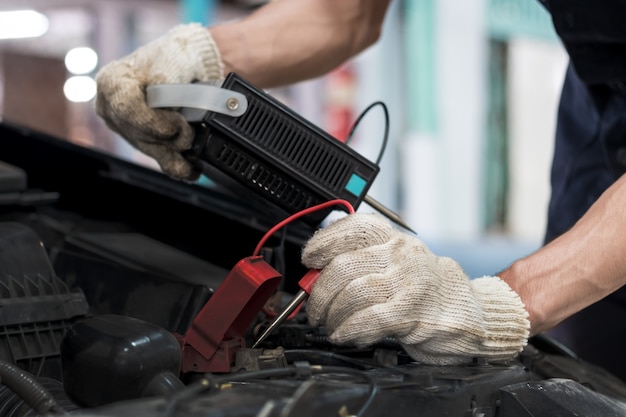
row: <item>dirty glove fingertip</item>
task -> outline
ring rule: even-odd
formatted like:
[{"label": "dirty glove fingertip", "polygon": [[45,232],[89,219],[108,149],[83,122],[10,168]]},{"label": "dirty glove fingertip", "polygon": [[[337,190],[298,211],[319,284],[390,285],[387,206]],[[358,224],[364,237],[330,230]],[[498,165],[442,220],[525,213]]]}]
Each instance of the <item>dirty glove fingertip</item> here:
[{"label": "dirty glove fingertip", "polygon": [[303,248],[302,257],[302,263],[309,268],[322,269],[333,259],[340,254],[372,246],[383,244],[390,240],[393,235],[393,229],[387,220],[376,214],[363,214],[355,213],[333,222],[326,227],[316,231]]}]

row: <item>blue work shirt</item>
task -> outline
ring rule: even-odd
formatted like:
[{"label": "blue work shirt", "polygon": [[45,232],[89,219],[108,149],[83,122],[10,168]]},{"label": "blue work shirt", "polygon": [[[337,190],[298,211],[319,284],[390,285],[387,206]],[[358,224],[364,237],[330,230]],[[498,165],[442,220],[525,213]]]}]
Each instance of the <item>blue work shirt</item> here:
[{"label": "blue work shirt", "polygon": [[[626,172],[626,24],[622,21],[626,13],[626,0],[543,0],[542,2],[551,13],[554,25],[570,58],[559,107],[551,179],[552,189],[545,240],[548,242],[572,227],[607,188]],[[549,333],[567,346],[583,359],[601,366],[626,381],[626,322],[626,288],[622,288],[609,296],[569,318]]]}]

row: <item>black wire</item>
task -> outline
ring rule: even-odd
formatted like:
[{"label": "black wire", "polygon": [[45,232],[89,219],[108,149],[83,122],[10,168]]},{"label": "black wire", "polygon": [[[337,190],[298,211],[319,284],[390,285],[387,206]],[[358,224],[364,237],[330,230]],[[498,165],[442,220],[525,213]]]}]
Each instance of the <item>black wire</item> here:
[{"label": "black wire", "polygon": [[389,129],[390,122],[389,119],[389,113],[387,107],[385,103],[381,101],[376,101],[371,104],[365,109],[363,110],[354,123],[348,135],[348,137],[345,143],[347,144],[352,138],[356,129],[361,121],[368,112],[374,107],[378,105],[382,107],[384,113],[385,121],[385,129],[384,133],[383,140],[379,154],[375,162],[379,166],[388,143]]},{"label": "black wire", "polygon": [[210,375],[205,375],[203,379],[187,387],[186,389],[176,392],[170,396],[161,416],[164,417],[172,417],[178,406],[182,401],[191,399],[193,397],[197,396],[199,393],[213,389],[219,389],[219,386]]},{"label": "black wire", "polygon": [[277,262],[276,269],[284,276],[286,276],[285,253],[286,245],[287,232],[288,225],[286,225],[282,230],[282,231],[277,249],[278,257]]},{"label": "black wire", "polygon": [[284,410],[280,413],[279,417],[288,417],[298,408],[296,407],[301,400],[319,381],[313,379],[309,379],[301,384],[296,391],[289,399],[286,404]]},{"label": "black wire", "polygon": [[[303,370],[298,367],[293,365],[288,367],[236,373],[220,376],[205,374],[201,380],[189,386],[184,390],[175,393],[169,397],[169,401],[166,405],[161,416],[164,417],[172,417],[181,402],[188,400],[204,391],[219,391],[222,384],[233,382],[244,382],[257,379],[264,379],[297,375]],[[378,391],[378,385],[372,376],[363,371],[343,366],[334,366],[317,365],[308,369],[312,374],[327,374],[332,373],[353,375],[367,380],[369,387],[368,397],[355,417],[361,417],[369,407]]]},{"label": "black wire", "polygon": [[367,380],[369,387],[369,391],[367,399],[358,412],[354,417],[360,417],[364,415],[365,411],[369,408],[375,397],[378,391],[378,385],[372,376],[368,373],[350,368],[343,367],[327,366],[322,366],[321,368],[323,373],[340,373],[358,376]]},{"label": "black wire", "polygon": [[[311,368],[311,373],[320,374],[335,373],[353,375],[366,379],[369,386],[369,391],[367,399],[355,417],[360,417],[369,407],[378,391],[378,386],[372,376],[362,371],[347,367],[341,366],[327,366],[323,365],[316,368]],[[290,366],[286,368],[267,369],[256,371],[237,373],[214,378],[213,382],[219,384],[227,382],[245,381],[249,380],[289,376],[299,373],[299,369],[294,366]]]},{"label": "black wire", "polygon": [[169,396],[161,417],[172,417],[180,404],[184,401],[189,400],[205,391],[210,392],[219,392],[223,383],[240,381],[244,381],[252,379],[263,379],[275,377],[285,377],[290,376],[297,372],[295,367],[289,367],[287,368],[277,368],[257,371],[236,373],[223,376],[218,376],[208,373],[204,374],[202,379],[189,386],[185,389],[177,392]]},{"label": "black wire", "polygon": [[378,368],[374,364],[356,359],[330,351],[307,349],[288,349],[283,352],[288,362],[302,361],[305,360],[311,363],[324,366],[324,361],[328,363],[331,362],[341,363],[341,366],[350,366],[356,369],[363,370],[373,369]]},{"label": "black wire", "polygon": [[292,376],[298,370],[293,366],[282,368],[265,369],[256,371],[249,371],[230,374],[222,376],[213,377],[215,382],[220,385],[224,383],[250,380],[255,379],[263,379],[277,377],[283,377]]},{"label": "black wire", "polygon": [[172,417],[180,404],[184,401],[190,400],[203,392],[219,392],[223,383],[242,381],[257,379],[265,379],[275,377],[285,377],[293,375],[296,372],[294,367],[288,368],[278,368],[256,371],[236,373],[222,376],[218,376],[208,373],[204,374],[202,379],[186,387],[184,390],[176,392],[167,398],[168,400],[160,417]]}]

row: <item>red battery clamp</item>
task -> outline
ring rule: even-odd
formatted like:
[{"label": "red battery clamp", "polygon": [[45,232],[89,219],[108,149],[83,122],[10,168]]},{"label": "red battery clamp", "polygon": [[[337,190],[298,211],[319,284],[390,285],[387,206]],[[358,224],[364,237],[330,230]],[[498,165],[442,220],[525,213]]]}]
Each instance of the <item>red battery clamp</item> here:
[{"label": "red battery clamp", "polygon": [[[245,335],[254,319],[276,290],[283,276],[258,255],[266,241],[277,231],[293,220],[319,210],[324,210],[334,206],[343,206],[350,214],[355,211],[348,201],[338,199],[330,201],[308,208],[290,216],[270,229],[257,244],[253,255],[238,262],[195,318],[185,335],[177,335],[182,351],[181,373],[194,372],[231,372],[231,367],[235,362],[237,349],[245,348]],[[276,316],[268,328],[255,343],[255,347],[275,328],[297,311],[308,296],[319,274],[317,270],[310,270],[299,281],[300,290],[280,315]]]},{"label": "red battery clamp", "polygon": [[245,347],[245,335],[251,323],[277,288],[283,276],[259,256],[251,256],[238,262],[195,318],[192,324],[185,334],[177,336],[182,347],[182,372],[230,372],[237,350]]}]

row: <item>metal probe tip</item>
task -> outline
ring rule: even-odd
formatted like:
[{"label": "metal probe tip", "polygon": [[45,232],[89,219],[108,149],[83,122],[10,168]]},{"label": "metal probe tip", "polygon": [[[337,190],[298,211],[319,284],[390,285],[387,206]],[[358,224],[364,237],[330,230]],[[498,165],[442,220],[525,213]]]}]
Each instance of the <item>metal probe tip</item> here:
[{"label": "metal probe tip", "polygon": [[309,296],[304,290],[300,290],[291,300],[281,313],[274,318],[262,334],[258,338],[253,345],[252,348],[258,347],[273,331],[280,326],[297,307],[301,303]]},{"label": "metal probe tip", "polygon": [[409,231],[415,234],[418,234],[414,230],[410,228],[398,214],[389,209],[378,201],[367,195],[366,194],[364,201],[386,217],[390,220]]}]

